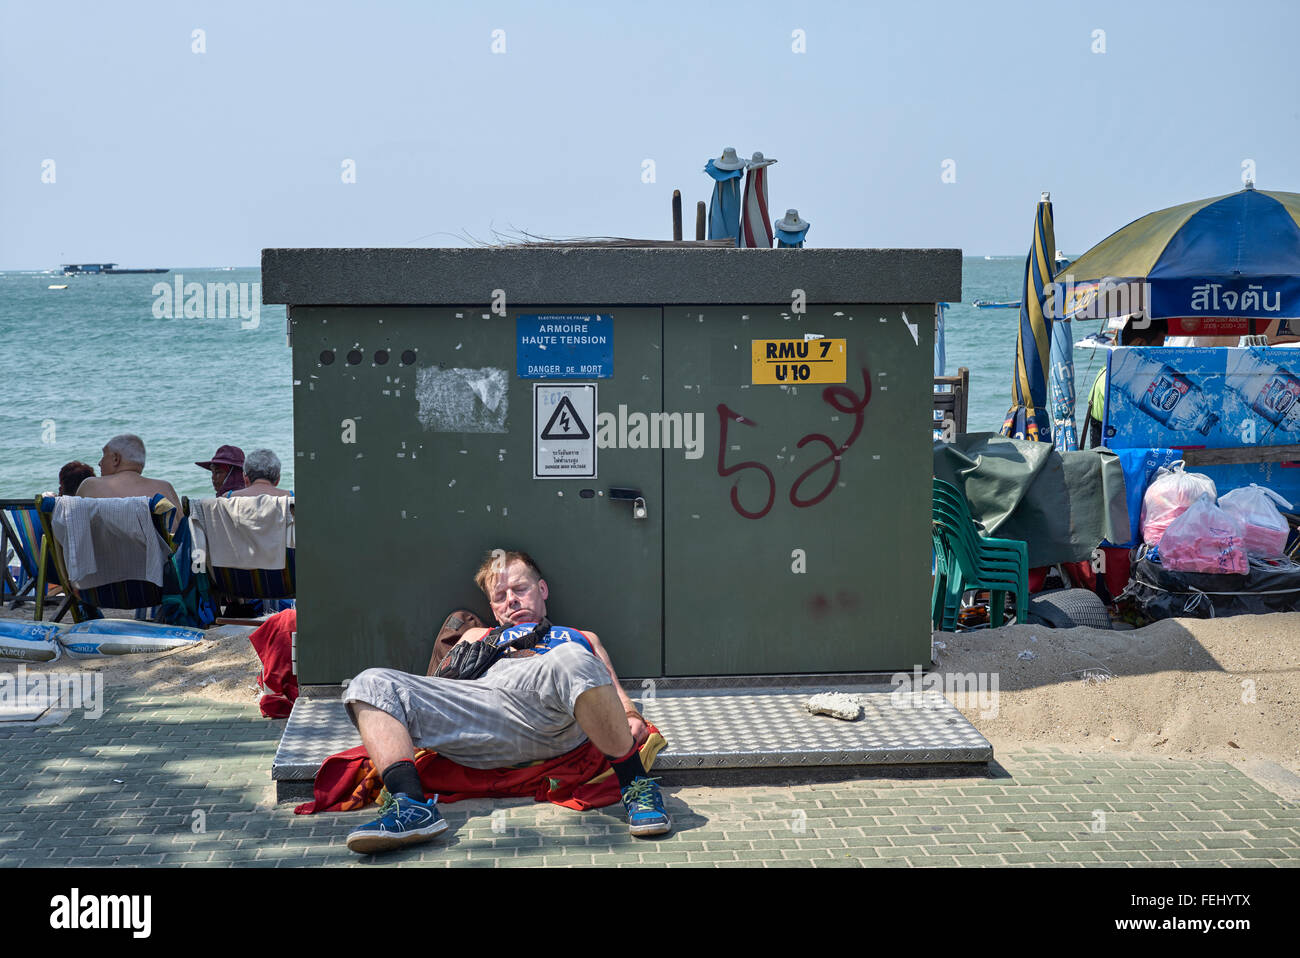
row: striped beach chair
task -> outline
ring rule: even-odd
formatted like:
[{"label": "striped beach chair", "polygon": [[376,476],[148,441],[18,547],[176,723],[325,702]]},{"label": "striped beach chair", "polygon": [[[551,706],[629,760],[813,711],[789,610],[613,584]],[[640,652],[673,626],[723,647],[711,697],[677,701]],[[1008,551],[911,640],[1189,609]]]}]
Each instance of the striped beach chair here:
[{"label": "striped beach chair", "polygon": [[[255,600],[296,599],[296,584],[295,549],[286,549],[286,568],[277,570],[265,569],[244,569],[210,566],[207,572],[207,592],[212,601],[224,604]],[[184,497],[183,504],[186,517],[190,515],[190,503],[188,497]],[[290,498],[290,510],[294,511],[294,501]]]},{"label": "striped beach chair", "polygon": [[[44,531],[38,509],[31,499],[0,499],[0,579],[3,583],[2,595],[12,611],[26,602],[33,602],[36,606],[35,620],[40,621],[43,611],[44,591],[37,593],[42,561],[45,567],[45,581],[52,584],[58,581],[53,559],[46,549],[44,541]],[[57,618],[65,614],[72,600],[70,596],[64,596]],[[11,571],[9,564],[16,559],[18,571],[16,577]]]},{"label": "striped beach chair", "polygon": [[[52,531],[52,517],[57,499],[52,496],[37,497],[36,506],[59,581],[69,599],[74,621],[79,622],[102,616],[101,609],[141,609],[160,605],[165,591],[175,591],[175,571],[170,558],[176,547],[169,531],[171,516],[176,507],[164,497],[156,494],[150,501],[154,526],[167,544],[169,558],[163,566],[164,584],[160,586],[146,580],[127,580],[83,590],[74,589],[68,575],[62,549]],[[40,617],[39,607],[43,600],[46,570],[42,569],[37,583],[38,621]]]}]

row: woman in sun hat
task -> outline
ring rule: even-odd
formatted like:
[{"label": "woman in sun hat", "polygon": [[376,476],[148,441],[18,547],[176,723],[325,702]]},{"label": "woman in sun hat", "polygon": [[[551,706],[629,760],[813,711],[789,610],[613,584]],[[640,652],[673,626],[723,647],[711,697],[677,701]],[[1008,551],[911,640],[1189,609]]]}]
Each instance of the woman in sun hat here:
[{"label": "woman in sun hat", "polygon": [[246,485],[243,469],[245,455],[239,447],[231,445],[222,445],[210,460],[194,463],[199,467],[209,470],[212,475],[212,483],[217,495],[221,496],[229,491],[243,489]]}]

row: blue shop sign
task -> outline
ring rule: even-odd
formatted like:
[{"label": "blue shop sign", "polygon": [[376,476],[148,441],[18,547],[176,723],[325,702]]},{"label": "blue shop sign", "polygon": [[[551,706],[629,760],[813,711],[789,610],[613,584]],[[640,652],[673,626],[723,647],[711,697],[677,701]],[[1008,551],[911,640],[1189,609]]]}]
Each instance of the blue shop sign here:
[{"label": "blue shop sign", "polygon": [[613,374],[613,329],[612,316],[607,314],[520,315],[516,320],[517,340],[517,376],[523,379],[611,378]]}]

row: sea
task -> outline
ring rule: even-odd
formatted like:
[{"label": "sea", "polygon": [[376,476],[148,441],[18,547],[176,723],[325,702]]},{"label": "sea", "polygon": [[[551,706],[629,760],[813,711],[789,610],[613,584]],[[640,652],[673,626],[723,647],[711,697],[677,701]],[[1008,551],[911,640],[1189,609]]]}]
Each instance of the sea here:
[{"label": "sea", "polygon": [[[124,431],[143,437],[147,451],[146,475],[167,480],[184,496],[212,495],[209,473],[195,466],[224,444],[273,450],[283,462],[282,487],[293,488],[292,376],[284,306],[261,305],[259,268],[173,268],[170,273],[64,277],[61,270],[0,272],[0,498],[26,498],[56,488],[60,467],[76,459],[97,467],[105,440]],[[1018,300],[1025,264],[1024,257],[964,257],[962,300],[946,310],[946,369],[951,376],[963,365],[970,370],[969,432],[998,431],[1010,405],[1018,323],[1017,309],[976,309],[973,302]],[[229,292],[243,292],[244,313],[227,306],[225,316],[185,317],[175,295],[177,276],[186,284],[237,284]],[[1076,414],[1080,421],[1101,354],[1076,350]],[[1074,325],[1075,340],[1096,332],[1096,322]]]}]

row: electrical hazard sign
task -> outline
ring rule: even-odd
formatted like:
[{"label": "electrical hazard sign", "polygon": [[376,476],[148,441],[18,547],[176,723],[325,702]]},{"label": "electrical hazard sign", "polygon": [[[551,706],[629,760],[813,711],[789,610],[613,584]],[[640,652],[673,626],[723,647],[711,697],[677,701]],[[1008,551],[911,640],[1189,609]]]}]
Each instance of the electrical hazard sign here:
[{"label": "electrical hazard sign", "polygon": [[846,340],[825,338],[802,339],[752,340],[752,385],[841,384],[846,382]]},{"label": "electrical hazard sign", "polygon": [[597,408],[595,384],[546,385],[538,383],[534,385],[534,479],[551,478],[597,478],[595,424]]}]

